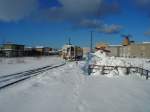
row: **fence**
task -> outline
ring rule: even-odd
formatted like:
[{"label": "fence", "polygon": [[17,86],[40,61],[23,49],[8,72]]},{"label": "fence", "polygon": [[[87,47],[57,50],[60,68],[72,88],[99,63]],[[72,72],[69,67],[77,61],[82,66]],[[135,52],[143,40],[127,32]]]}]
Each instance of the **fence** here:
[{"label": "fence", "polygon": [[113,66],[99,65],[89,65],[88,70],[88,74],[90,75],[93,71],[93,69],[101,70],[101,74],[103,75],[108,73],[107,72],[115,69],[118,70],[118,68],[122,68],[126,69],[126,73],[128,76],[131,72],[135,72],[141,74],[141,76],[145,76],[147,81],[150,76],[149,75],[150,71],[143,68],[138,67],[134,67],[130,66],[129,67],[125,66]]}]

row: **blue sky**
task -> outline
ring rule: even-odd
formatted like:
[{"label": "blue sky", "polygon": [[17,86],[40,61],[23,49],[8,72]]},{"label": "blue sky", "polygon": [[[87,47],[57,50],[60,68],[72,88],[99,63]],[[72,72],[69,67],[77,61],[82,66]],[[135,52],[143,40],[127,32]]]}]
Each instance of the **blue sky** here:
[{"label": "blue sky", "polygon": [[131,39],[137,42],[150,41],[150,16],[149,18],[150,10],[150,0],[133,0],[132,2],[128,0],[67,0],[1,0],[0,3],[0,43],[7,42],[11,42],[20,44],[24,44],[28,46],[32,46],[41,45],[59,48],[64,44],[67,43],[68,38],[70,37],[73,44],[79,45],[84,47],[88,47],[90,42],[90,31],[94,31],[93,35],[94,39],[94,44],[101,42],[106,42],[112,44],[120,44],[123,39],[122,34],[128,34],[132,35]]}]

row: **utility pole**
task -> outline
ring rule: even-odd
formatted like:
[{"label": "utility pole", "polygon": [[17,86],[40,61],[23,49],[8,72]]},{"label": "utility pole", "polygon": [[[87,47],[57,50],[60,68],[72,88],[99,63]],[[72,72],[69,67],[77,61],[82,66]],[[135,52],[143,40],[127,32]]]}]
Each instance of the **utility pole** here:
[{"label": "utility pole", "polygon": [[71,45],[71,38],[69,36],[68,40],[68,44]]},{"label": "utility pole", "polygon": [[93,31],[91,31],[91,35],[90,42],[90,52],[93,52]]}]

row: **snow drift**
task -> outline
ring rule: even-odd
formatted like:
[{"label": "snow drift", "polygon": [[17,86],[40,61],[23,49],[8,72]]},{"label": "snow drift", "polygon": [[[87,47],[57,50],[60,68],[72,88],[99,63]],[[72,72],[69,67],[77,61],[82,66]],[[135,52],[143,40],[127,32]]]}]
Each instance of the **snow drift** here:
[{"label": "snow drift", "polygon": [[[86,65],[86,68],[88,68],[87,66],[91,65],[106,66],[113,66],[115,67],[111,70],[107,71],[107,72],[106,76],[110,77],[117,76],[122,76],[127,75],[126,72],[127,74],[127,69],[125,68],[117,68],[116,70],[115,66],[131,67],[139,67],[147,69],[146,68],[149,70],[148,66],[150,66],[144,62],[146,62],[146,60],[142,59],[140,60],[136,59],[132,59],[132,60],[128,58],[122,58],[114,57],[110,57],[106,54],[107,53],[101,50],[100,50],[96,52],[91,54],[90,55]],[[101,73],[102,69],[101,68],[99,69],[94,69],[92,70],[92,74],[90,75],[102,75]],[[137,75],[141,75],[139,74],[134,72],[136,71],[132,70],[130,75],[136,74]]]}]

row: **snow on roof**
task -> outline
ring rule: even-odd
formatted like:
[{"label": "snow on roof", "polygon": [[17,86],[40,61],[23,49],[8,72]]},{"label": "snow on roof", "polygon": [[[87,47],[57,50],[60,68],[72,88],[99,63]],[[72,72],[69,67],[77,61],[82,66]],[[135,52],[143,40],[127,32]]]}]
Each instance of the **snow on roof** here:
[{"label": "snow on roof", "polygon": [[74,47],[74,45],[71,45],[67,44],[63,46],[63,50],[64,49],[71,47]]},{"label": "snow on roof", "polygon": [[121,46],[123,45],[109,45],[109,47],[116,47]]},{"label": "snow on roof", "polygon": [[73,46],[75,45],[73,45],[67,44],[63,46],[69,46],[67,47]]},{"label": "snow on roof", "polygon": [[44,46],[37,46],[34,48],[44,48]]},{"label": "snow on roof", "polygon": [[150,42],[143,42],[143,44],[150,44]]},{"label": "snow on roof", "polygon": [[5,43],[2,45],[14,45],[25,46],[23,44],[11,43]]}]

